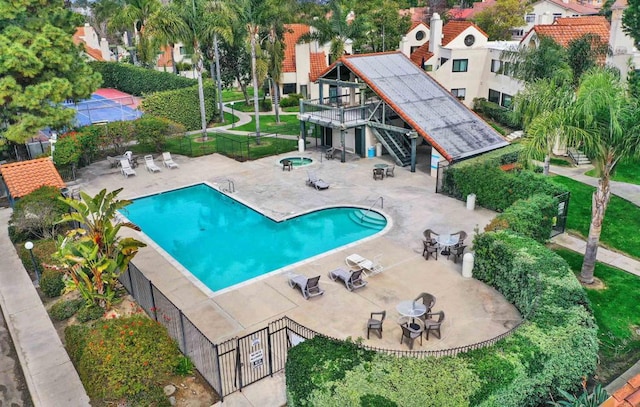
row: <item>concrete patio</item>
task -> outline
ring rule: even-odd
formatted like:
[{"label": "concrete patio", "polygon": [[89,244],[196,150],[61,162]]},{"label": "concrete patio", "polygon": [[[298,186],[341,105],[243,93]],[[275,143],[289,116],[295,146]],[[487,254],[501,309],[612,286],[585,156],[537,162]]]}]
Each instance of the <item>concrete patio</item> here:
[{"label": "concrete patio", "polygon": [[[326,206],[341,205],[370,207],[379,197],[383,197],[385,214],[392,225],[386,232],[307,260],[220,292],[213,292],[204,287],[175,261],[169,258],[142,234],[131,233],[150,244],[135,257],[134,263],[214,343],[251,332],[284,315],[312,329],[337,338],[366,338],[366,321],[372,311],[387,310],[383,339],[373,334],[366,344],[393,349],[408,349],[399,343],[401,331],[396,322],[399,316],[395,308],[401,300],[413,299],[421,292],[433,293],[438,300],[433,310],[445,310],[446,316],[441,339],[432,337],[421,346],[416,342],[415,350],[430,350],[450,348],[487,340],[508,330],[521,320],[517,310],[494,290],[473,279],[461,277],[461,265],[442,257],[425,261],[422,255],[422,231],[428,227],[443,234],[465,229],[470,235],[466,243],[471,244],[475,228],[483,228],[494,216],[493,212],[482,209],[468,211],[464,203],[435,193],[435,179],[428,175],[429,162],[423,155],[414,174],[408,168],[396,168],[395,177],[374,181],[372,177],[373,164],[385,162],[386,157],[367,159],[350,156],[346,163],[324,159],[320,151],[312,150],[241,163],[217,154],[199,158],[173,157],[181,168],[153,174],[138,166],[137,175],[125,179],[104,160],[83,170],[79,187],[92,195],[105,187],[109,190],[124,187],[121,198],[133,198],[202,182],[221,188],[228,188],[231,179],[236,189],[231,195],[269,216],[278,219]],[[385,272],[369,278],[369,285],[355,292],[348,292],[342,283],[329,280],[326,272],[344,265],[344,258],[352,252],[370,258],[381,252]],[[320,283],[326,294],[307,300],[287,284],[288,271],[308,276],[321,275]],[[311,166],[284,171],[277,161],[287,156],[305,156],[315,160]],[[328,190],[318,191],[305,185],[309,168],[331,185]],[[238,255],[243,257],[245,248],[238,248]]]}]

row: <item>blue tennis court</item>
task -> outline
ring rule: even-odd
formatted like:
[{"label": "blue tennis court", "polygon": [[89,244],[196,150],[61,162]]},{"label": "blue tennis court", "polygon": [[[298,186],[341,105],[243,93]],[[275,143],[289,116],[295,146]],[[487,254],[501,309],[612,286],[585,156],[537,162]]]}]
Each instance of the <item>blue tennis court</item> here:
[{"label": "blue tennis court", "polygon": [[76,123],[79,127],[97,123],[134,120],[142,116],[142,112],[134,108],[135,105],[133,96],[122,97],[114,99],[109,99],[93,93],[90,99],[81,101],[77,103],[64,103],[63,106],[67,108],[71,108],[76,110]]}]

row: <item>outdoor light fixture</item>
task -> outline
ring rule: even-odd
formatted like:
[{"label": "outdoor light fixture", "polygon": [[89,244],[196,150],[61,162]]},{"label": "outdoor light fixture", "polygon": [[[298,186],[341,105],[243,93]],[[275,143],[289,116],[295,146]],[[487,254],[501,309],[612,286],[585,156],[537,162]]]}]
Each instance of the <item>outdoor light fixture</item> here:
[{"label": "outdoor light fixture", "polygon": [[36,277],[36,286],[39,286],[39,278],[40,280],[39,272],[33,251],[34,244],[30,241],[27,241],[24,245],[25,249],[29,251]]}]

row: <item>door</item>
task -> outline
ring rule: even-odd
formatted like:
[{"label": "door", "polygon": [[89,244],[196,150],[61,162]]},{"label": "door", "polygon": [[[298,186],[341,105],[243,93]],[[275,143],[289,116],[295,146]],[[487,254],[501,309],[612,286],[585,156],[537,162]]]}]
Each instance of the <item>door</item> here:
[{"label": "door", "polygon": [[332,132],[332,128],[328,127],[323,127],[323,144],[327,146],[331,146],[333,145],[332,140],[333,137]]},{"label": "door", "polygon": [[364,147],[364,132],[362,127],[357,127],[359,128],[355,128],[355,153],[362,158],[365,150]]}]

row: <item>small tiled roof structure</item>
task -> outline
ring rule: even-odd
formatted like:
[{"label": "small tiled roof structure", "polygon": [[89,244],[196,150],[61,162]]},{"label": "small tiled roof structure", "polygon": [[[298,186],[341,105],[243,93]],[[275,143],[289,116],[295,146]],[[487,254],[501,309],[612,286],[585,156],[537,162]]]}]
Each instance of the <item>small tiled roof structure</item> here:
[{"label": "small tiled roof structure", "polygon": [[602,404],[601,407],[640,407],[640,375],[636,375],[625,383],[622,387],[613,393],[611,397]]},{"label": "small tiled roof structure", "polygon": [[572,0],[566,2],[562,0],[545,0],[550,2],[567,10],[570,10],[579,14],[584,15],[598,15],[599,10],[591,5],[581,4],[577,1],[570,1]]},{"label": "small tiled roof structure", "polygon": [[296,72],[295,47],[298,42],[300,37],[310,32],[310,26],[305,24],[284,24],[285,31],[283,37],[283,41],[285,46],[284,53],[284,58],[282,66],[282,71],[286,73],[292,72]]},{"label": "small tiled roof structure", "polygon": [[479,27],[472,22],[468,21],[451,21],[444,25],[443,29],[443,33],[442,46],[446,46],[457,37],[465,30],[470,27],[474,27],[483,34],[488,37],[488,35]]},{"label": "small tiled roof structure", "polygon": [[474,18],[476,14],[492,6],[496,3],[496,0],[487,0],[483,1],[474,2],[472,8],[461,8],[455,7],[448,11],[449,15],[452,20],[470,20]]},{"label": "small tiled roof structure", "polygon": [[312,82],[316,81],[320,75],[327,67],[327,59],[324,51],[320,52],[310,54],[310,70],[309,77]]},{"label": "small tiled roof structure", "polygon": [[411,61],[418,66],[422,67],[422,63],[428,61],[434,54],[429,51],[429,41],[428,41],[415,50],[410,56]]},{"label": "small tiled roof structure", "polygon": [[598,36],[602,44],[609,44],[610,26],[605,17],[601,16],[590,16],[586,17],[581,17],[559,18],[551,25],[535,25],[528,34],[523,38],[523,42],[534,33],[540,37],[546,36],[551,38],[561,46],[567,47],[571,41],[577,40],[587,34],[593,34]]},{"label": "small tiled roof structure", "polygon": [[105,61],[100,50],[90,47],[87,44],[84,40],[85,34],[85,26],[76,27],[76,31],[73,36],[73,40],[74,44],[78,45],[82,44],[84,47],[84,52],[90,57],[94,60],[99,61]]},{"label": "small tiled roof structure", "polygon": [[159,67],[173,67],[173,60],[172,55],[174,48],[169,45],[165,45],[161,47],[161,54],[159,57],[156,65]]},{"label": "small tiled roof structure", "polygon": [[63,188],[67,186],[62,179],[50,158],[41,158],[37,159],[0,165],[0,175],[3,179],[8,191],[10,202],[12,202],[16,199],[24,196],[43,186],[50,186],[58,188]]}]

